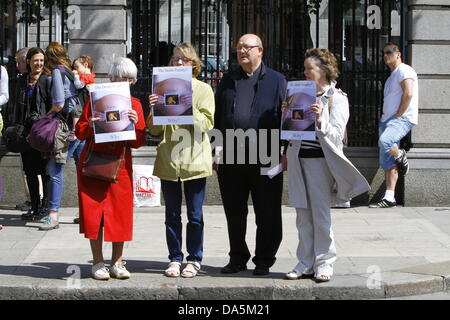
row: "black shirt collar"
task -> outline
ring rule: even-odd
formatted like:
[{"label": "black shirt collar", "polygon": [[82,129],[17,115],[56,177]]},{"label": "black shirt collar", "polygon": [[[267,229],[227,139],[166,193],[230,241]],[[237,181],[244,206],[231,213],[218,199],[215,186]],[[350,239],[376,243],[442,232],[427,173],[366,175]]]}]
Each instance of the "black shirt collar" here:
[{"label": "black shirt collar", "polygon": [[[231,74],[230,75],[232,79],[236,80],[247,79],[249,78],[244,70],[239,65],[239,69]],[[266,67],[264,63],[262,61],[261,63],[257,70],[255,70],[254,75],[258,75],[258,79],[262,79],[266,72]]]}]

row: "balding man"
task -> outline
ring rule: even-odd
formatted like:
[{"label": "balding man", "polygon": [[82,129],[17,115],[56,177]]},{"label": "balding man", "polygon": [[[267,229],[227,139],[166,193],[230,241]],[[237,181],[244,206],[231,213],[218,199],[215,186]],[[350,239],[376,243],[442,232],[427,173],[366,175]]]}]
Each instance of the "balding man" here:
[{"label": "balding man", "polygon": [[27,72],[27,67],[26,58],[29,48],[25,47],[20,49],[16,52],[15,61],[16,59],[16,66],[19,72],[19,73],[23,73]]},{"label": "balding man", "polygon": [[[278,132],[281,121],[281,106],[286,89],[286,80],[281,74],[269,68],[262,63],[263,45],[261,40],[258,36],[251,34],[246,34],[239,39],[236,49],[240,68],[225,75],[219,85],[216,94],[215,128],[222,132],[224,139],[224,144],[221,156],[225,163],[218,165],[217,171],[220,189],[227,221],[230,246],[229,254],[230,258],[229,262],[220,272],[228,274],[235,273],[247,269],[247,263],[251,255],[245,240],[248,210],[247,201],[251,193],[256,219],[257,226],[255,256],[252,260],[256,266],[253,275],[265,275],[269,273],[269,269],[275,262],[275,256],[281,242],[282,235],[281,205],[283,178],[281,173],[272,179],[261,173],[264,163],[260,157],[260,149],[253,155],[250,147],[259,146],[265,143],[269,153],[275,152],[279,154],[279,147],[274,150],[270,150],[270,138],[272,130]],[[244,144],[245,150],[244,154],[236,154],[237,148],[234,137],[227,138],[227,131],[235,132],[240,129],[248,136],[256,136],[257,141],[251,141],[247,138]],[[266,129],[267,136],[260,135],[260,129]],[[244,164],[238,163],[237,158],[245,158]],[[233,153],[234,157],[228,157],[226,152]],[[251,161],[255,155],[258,161]]]}]

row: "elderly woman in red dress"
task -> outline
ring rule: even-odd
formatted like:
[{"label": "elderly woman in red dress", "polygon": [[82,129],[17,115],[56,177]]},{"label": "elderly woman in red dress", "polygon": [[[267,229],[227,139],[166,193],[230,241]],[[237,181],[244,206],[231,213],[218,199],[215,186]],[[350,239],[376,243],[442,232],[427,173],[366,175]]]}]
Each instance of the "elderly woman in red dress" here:
[{"label": "elderly woman in red dress", "polygon": [[[133,196],[131,148],[138,148],[145,144],[145,122],[142,107],[139,99],[131,97],[132,109],[128,113],[130,120],[135,124],[136,140],[130,141],[111,142],[95,144],[93,140],[93,123],[101,119],[92,116],[90,100],[87,101],[82,114],[76,126],[76,136],[81,140],[87,140],[81,156],[77,172],[80,216],[80,233],[84,233],[86,238],[90,239],[90,243],[93,257],[92,277],[97,280],[108,280],[110,276],[121,279],[128,279],[130,275],[122,261],[124,241],[132,241],[133,217]],[[88,149],[93,146],[94,151],[120,156],[125,146],[125,159],[118,175],[116,183],[105,181],[85,176],[80,172]],[[112,64],[109,73],[111,82],[126,81],[133,85],[137,80],[137,67],[129,58],[116,58]],[[103,245],[103,236],[105,241],[113,242],[111,265],[110,270],[105,266],[102,249]]]}]

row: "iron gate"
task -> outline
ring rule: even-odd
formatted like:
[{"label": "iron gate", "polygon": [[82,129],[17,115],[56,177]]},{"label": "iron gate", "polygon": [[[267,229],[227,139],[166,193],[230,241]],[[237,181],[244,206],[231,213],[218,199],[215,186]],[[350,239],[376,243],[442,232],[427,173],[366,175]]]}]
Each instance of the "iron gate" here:
[{"label": "iron gate", "polygon": [[239,36],[245,33],[255,33],[261,36],[264,46],[264,60],[266,64],[285,75],[289,80],[304,79],[303,70],[304,53],[308,48],[315,47],[327,48],[335,54],[339,61],[341,73],[337,86],[343,89],[348,95],[350,106],[350,117],[348,125],[349,146],[366,147],[376,146],[378,137],[378,123],[381,113],[383,87],[389,71],[384,65],[381,51],[385,42],[394,41],[401,45],[404,58],[407,53],[407,45],[404,36],[405,9],[403,0],[259,0],[253,1],[245,0],[243,1],[228,1],[228,10],[231,14],[230,21],[230,50],[232,50]]},{"label": "iron gate", "polygon": [[[134,95],[141,98],[146,114],[148,113],[147,96],[150,91],[152,67],[166,65],[175,45],[183,41],[191,42],[197,49],[205,67],[200,78],[215,87],[224,71],[237,66],[235,46],[237,40],[243,33],[256,33],[262,38],[265,49],[264,60],[266,64],[284,74],[289,80],[303,79],[303,55],[306,49],[312,47],[328,48],[338,56],[342,73],[337,83],[349,96],[351,116],[348,126],[350,146],[376,146],[378,121],[381,112],[383,84],[388,74],[382,60],[381,49],[385,42],[393,40],[400,44],[407,62],[407,48],[405,38],[405,0],[206,0],[127,0],[131,33],[129,56],[136,62],[139,72],[139,80],[132,90]],[[3,15],[0,21],[0,63],[8,65],[11,78],[15,77],[14,56],[17,49],[18,20],[22,19],[24,45],[38,45],[45,48],[47,42],[58,40],[64,43],[67,39],[64,13],[57,22],[54,17],[57,10],[65,11],[68,0],[8,0],[0,2]],[[368,24],[378,11],[380,24],[373,27]],[[39,17],[46,14],[48,18],[45,25]],[[16,15],[17,8],[23,10],[21,16]]]},{"label": "iron gate", "polygon": [[167,66],[174,47],[184,41],[192,43],[196,48],[204,66],[203,71],[199,78],[207,82],[214,87],[218,82],[225,70],[223,53],[223,27],[222,16],[224,12],[224,6],[223,1],[215,0],[204,1],[188,0],[156,0],[152,1],[140,0],[129,0],[128,7],[130,11],[132,30],[132,38],[130,58],[134,59],[139,71],[139,80],[132,90],[133,95],[141,98],[145,114],[148,115],[148,94],[151,88],[152,67]]},{"label": "iron gate", "polygon": [[65,44],[68,40],[68,31],[66,25],[68,0],[2,0],[0,3],[0,63],[7,68],[9,77],[10,103],[2,108],[2,113],[6,127],[11,119],[11,115],[8,111],[9,106],[13,101],[13,96],[17,82],[17,71],[15,57],[16,51],[24,47],[40,47],[45,49],[50,42],[55,41]]}]

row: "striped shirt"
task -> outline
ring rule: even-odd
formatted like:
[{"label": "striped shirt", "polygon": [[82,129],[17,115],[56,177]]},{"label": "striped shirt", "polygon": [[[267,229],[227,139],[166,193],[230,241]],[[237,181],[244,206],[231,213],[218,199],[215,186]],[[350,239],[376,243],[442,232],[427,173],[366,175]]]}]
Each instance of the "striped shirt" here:
[{"label": "striped shirt", "polygon": [[[301,147],[299,151],[299,158],[319,158],[324,157],[323,151],[316,135],[316,140],[310,141],[312,140],[302,140],[301,145]],[[328,101],[328,95],[333,95],[333,90],[331,86],[330,88],[323,93],[319,95],[317,95],[317,103],[321,103],[323,105],[327,105]]]}]

